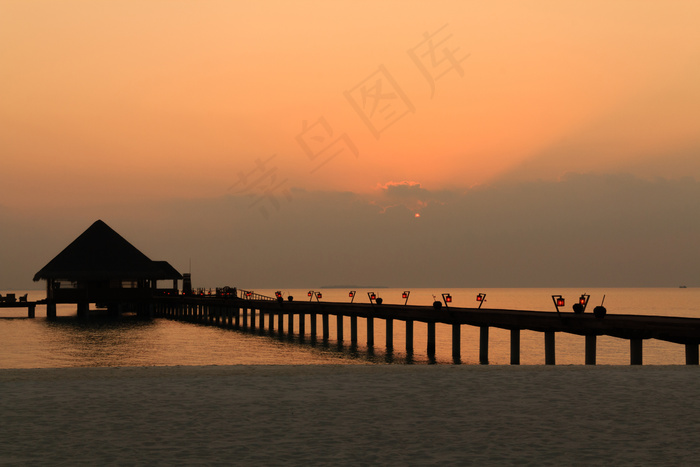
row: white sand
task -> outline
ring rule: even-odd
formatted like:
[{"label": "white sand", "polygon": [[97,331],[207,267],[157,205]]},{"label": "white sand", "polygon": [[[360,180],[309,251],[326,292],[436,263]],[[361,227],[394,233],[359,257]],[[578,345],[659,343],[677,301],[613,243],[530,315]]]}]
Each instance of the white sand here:
[{"label": "white sand", "polygon": [[700,370],[696,367],[521,367],[356,365],[350,366],[259,366],[0,370],[0,464],[63,465],[225,464],[248,465],[528,465],[700,465]]}]

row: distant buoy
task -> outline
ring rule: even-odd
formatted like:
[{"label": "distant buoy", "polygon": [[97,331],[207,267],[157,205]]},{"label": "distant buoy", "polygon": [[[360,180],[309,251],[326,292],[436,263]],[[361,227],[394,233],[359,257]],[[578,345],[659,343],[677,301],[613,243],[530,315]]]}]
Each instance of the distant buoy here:
[{"label": "distant buoy", "polygon": [[601,318],[601,319],[605,316],[607,311],[605,307],[601,305],[602,306],[596,306],[594,309],[594,314],[596,318]]}]

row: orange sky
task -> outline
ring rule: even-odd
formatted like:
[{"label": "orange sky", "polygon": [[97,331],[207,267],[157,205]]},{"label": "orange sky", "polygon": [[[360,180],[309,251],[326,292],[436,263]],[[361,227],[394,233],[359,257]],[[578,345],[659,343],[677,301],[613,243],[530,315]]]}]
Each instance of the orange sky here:
[{"label": "orange sky", "polygon": [[[352,1],[60,1],[1,1],[0,8],[0,149],[3,176],[0,204],[13,207],[81,205],[154,197],[202,198],[271,188],[368,192],[389,182],[414,181],[431,190],[463,188],[503,178],[556,178],[567,172],[625,171],[647,176],[700,176],[697,153],[700,133],[700,47],[699,2],[565,1],[502,2]],[[435,67],[419,53],[429,50],[424,34],[432,35],[436,58],[455,57],[456,67],[444,61]],[[340,153],[314,172],[335,150]],[[383,98],[375,101],[379,84]],[[302,133],[305,120],[311,131]]]}]

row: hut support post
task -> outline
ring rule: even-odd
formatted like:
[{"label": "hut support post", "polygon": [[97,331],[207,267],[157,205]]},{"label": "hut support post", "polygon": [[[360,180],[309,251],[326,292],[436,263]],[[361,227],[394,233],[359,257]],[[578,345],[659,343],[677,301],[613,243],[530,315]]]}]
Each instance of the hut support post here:
[{"label": "hut support post", "polygon": [[510,365],[520,365],[520,329],[511,329],[510,334]]}]

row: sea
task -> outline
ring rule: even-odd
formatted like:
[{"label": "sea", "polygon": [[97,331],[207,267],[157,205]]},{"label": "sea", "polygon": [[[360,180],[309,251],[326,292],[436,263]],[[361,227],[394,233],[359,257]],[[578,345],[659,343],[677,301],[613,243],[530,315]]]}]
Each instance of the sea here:
[{"label": "sea", "polygon": [[[384,320],[374,320],[374,347],[367,348],[365,319],[358,319],[358,345],[350,345],[350,322],[346,317],[344,341],[337,342],[335,317],[330,317],[330,339],[326,344],[319,338],[314,344],[308,334],[311,326],[306,322],[306,339],[299,339],[296,320],[294,336],[286,334],[264,331],[245,331],[159,318],[145,320],[129,314],[115,319],[97,311],[87,319],[77,319],[75,305],[59,305],[56,320],[46,320],[45,307],[38,305],[34,319],[28,318],[25,308],[0,308],[0,369],[37,368],[157,366],[246,365],[395,364],[453,364],[451,326],[436,324],[436,360],[429,359],[427,353],[427,325],[418,322],[414,323],[414,350],[410,354],[405,351],[405,327],[401,321],[393,321],[393,351],[387,351]],[[429,305],[450,293],[454,307],[478,307],[477,294],[486,294],[481,308],[547,311],[556,312],[552,295],[561,295],[567,301],[562,311],[569,311],[583,293],[591,296],[585,313],[591,313],[595,306],[603,304],[609,314],[655,315],[700,318],[700,288],[511,288],[455,289],[421,288],[417,289],[336,287],[313,289],[321,294],[321,301],[348,302],[369,302],[368,294],[373,292],[387,304],[402,304],[407,301],[401,296],[408,291],[408,305]],[[681,365],[685,363],[685,346],[651,339],[644,341],[643,360],[644,365]],[[630,361],[629,340],[599,335],[597,342],[597,365],[627,365]],[[556,365],[583,365],[585,360],[585,337],[563,333],[556,333]],[[521,365],[545,365],[544,335],[538,332],[521,331]],[[510,331],[490,328],[489,339],[489,365],[508,365],[510,361]],[[462,334],[460,365],[479,365],[479,328],[463,325]],[[295,301],[309,300],[309,289],[281,289],[284,299],[292,295]],[[45,298],[45,290],[1,291],[3,296],[10,292],[18,297],[26,293],[30,301]],[[261,295],[274,296],[275,289],[253,290]],[[354,298],[349,297],[351,289],[356,291]]]}]

